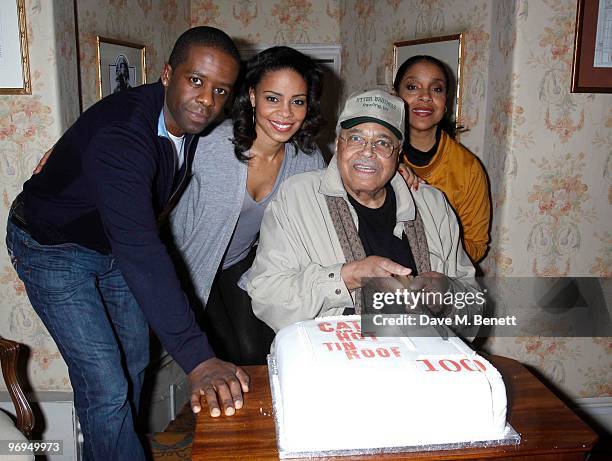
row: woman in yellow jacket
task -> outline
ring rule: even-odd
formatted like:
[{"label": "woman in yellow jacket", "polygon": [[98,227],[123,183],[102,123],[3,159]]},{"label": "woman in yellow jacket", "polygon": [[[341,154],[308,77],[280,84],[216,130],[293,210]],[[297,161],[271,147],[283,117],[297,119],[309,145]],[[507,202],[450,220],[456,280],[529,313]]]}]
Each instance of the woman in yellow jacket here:
[{"label": "woman in yellow jacket", "polygon": [[403,147],[402,161],[421,179],[442,191],[457,214],[462,228],[464,248],[474,263],[480,261],[486,253],[489,237],[491,205],[487,177],[483,167],[477,157],[454,139],[456,128],[448,115],[449,111],[447,107],[451,78],[446,66],[436,58],[429,56],[414,56],[405,61],[399,68],[394,81],[395,92],[408,104],[407,118],[409,133]]}]

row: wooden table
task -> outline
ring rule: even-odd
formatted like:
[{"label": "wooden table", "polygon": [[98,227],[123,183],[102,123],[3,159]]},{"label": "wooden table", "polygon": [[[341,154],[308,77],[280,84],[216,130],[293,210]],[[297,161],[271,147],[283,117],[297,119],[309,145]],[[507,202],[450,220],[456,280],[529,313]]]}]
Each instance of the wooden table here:
[{"label": "wooden table", "polygon": [[[597,435],[575,414],[523,366],[515,360],[497,356],[488,357],[502,375],[506,385],[508,400],[508,421],[522,437],[520,446],[513,446],[385,455],[350,457],[317,458],[323,460],[346,461],[350,459],[367,460],[447,459],[510,458],[514,460],[583,460],[597,440]],[[192,454],[192,460],[245,459],[270,460],[278,459],[267,366],[245,367],[251,378],[251,391],[246,395],[244,407],[231,417],[211,418],[204,410],[197,418]]]}]

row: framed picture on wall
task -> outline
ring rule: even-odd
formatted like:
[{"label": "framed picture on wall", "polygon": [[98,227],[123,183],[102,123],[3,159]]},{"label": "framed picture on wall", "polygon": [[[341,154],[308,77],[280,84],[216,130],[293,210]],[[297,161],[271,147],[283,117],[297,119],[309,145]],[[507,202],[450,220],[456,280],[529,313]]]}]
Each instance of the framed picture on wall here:
[{"label": "framed picture on wall", "polygon": [[612,0],[577,0],[577,9],[571,91],[575,93],[612,93]]},{"label": "framed picture on wall", "polygon": [[133,87],[146,83],[146,47],[143,45],[97,36],[98,82],[98,95],[99,99],[111,94],[126,90]]},{"label": "framed picture on wall", "polygon": [[4,0],[2,4],[2,10],[0,14],[0,94],[31,94],[31,84],[30,79],[26,21],[24,0]]},{"label": "framed picture on wall", "polygon": [[455,122],[460,124],[461,116],[462,88],[464,41],[463,34],[456,34],[452,35],[397,42],[393,43],[393,54],[394,58],[393,71],[393,78],[394,78],[400,66],[410,57],[420,55],[429,55],[434,57],[446,64],[454,80],[451,84],[450,98],[454,103],[452,108]]}]

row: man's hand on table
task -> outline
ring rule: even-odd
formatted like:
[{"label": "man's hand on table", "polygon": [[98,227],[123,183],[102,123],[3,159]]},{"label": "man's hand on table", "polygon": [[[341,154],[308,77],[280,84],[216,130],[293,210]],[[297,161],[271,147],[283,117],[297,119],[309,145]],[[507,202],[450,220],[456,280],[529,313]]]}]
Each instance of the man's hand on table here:
[{"label": "man's hand on table", "polygon": [[243,392],[248,392],[250,378],[245,371],[229,362],[225,362],[216,358],[212,358],[201,363],[188,374],[191,391],[191,408],[194,413],[199,413],[201,409],[201,396],[205,396],[212,417],[221,416],[221,407],[225,415],[229,416],[234,414],[236,409],[243,408]]}]

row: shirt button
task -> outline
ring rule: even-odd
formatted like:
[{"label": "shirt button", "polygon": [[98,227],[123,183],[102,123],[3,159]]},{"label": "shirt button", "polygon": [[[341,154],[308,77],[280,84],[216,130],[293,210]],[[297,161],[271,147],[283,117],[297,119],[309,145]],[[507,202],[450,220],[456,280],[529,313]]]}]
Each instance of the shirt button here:
[{"label": "shirt button", "polygon": [[334,277],[334,273],[330,273],[329,272],[328,277],[333,279]]},{"label": "shirt button", "polygon": [[340,289],[336,289],[335,292],[336,295],[340,295],[341,294],[341,290]]}]

